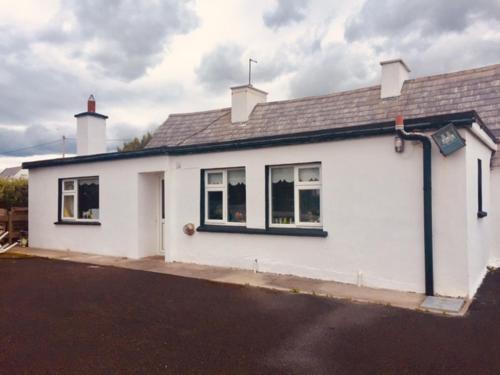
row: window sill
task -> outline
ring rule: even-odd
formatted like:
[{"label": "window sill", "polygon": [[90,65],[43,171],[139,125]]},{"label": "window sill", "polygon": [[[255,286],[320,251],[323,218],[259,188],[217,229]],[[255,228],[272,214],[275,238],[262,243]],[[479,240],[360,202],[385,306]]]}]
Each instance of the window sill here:
[{"label": "window sill", "polygon": [[477,213],[477,217],[479,218],[483,218],[487,216],[487,212],[483,211],[478,211]]},{"label": "window sill", "polygon": [[318,229],[292,228],[270,228],[266,229],[254,228],[250,228],[238,226],[210,225],[202,225],[197,228],[197,231],[202,232],[227,233],[250,234],[276,235],[291,236],[314,237],[328,237],[328,232]]},{"label": "window sill", "polygon": [[100,222],[94,221],[66,221],[60,220],[56,222],[53,223],[56,225],[75,225],[94,226],[100,226],[101,224]]}]

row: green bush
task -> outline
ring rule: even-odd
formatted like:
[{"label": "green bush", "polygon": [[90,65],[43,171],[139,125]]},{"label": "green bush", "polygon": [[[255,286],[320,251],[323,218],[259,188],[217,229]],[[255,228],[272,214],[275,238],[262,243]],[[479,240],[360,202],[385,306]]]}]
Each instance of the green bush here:
[{"label": "green bush", "polygon": [[4,179],[0,178],[0,208],[10,209],[12,207],[28,207],[28,180],[23,178],[19,179]]},{"label": "green bush", "polygon": [[128,142],[123,143],[123,147],[117,147],[117,152],[135,151],[144,149],[145,147],[149,142],[152,138],[151,132],[148,132],[140,139],[136,137],[132,140]]}]

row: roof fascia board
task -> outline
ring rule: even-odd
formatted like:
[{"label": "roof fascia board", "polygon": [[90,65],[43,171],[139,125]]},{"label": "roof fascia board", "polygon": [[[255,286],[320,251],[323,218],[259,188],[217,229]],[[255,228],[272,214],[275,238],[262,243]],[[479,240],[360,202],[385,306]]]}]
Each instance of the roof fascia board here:
[{"label": "roof fascia board", "polygon": [[105,161],[122,160],[146,157],[150,157],[166,155],[165,147],[159,147],[157,148],[147,149],[138,151],[120,152],[107,153],[90,155],[72,157],[29,162],[22,163],[24,169],[30,169],[43,167],[60,166],[66,165],[88,163]]},{"label": "roof fascia board", "polygon": [[478,123],[474,122],[468,129],[472,135],[473,135],[482,143],[493,151],[497,152],[497,144],[491,140],[491,139],[486,132],[482,129]]}]

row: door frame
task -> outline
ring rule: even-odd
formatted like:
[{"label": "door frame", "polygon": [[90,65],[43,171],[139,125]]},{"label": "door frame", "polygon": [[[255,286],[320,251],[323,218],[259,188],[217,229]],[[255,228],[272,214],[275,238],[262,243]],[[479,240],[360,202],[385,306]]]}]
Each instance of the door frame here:
[{"label": "door frame", "polygon": [[158,249],[159,255],[165,255],[165,180],[164,175],[160,178],[159,185],[160,183],[159,190],[159,204],[160,208],[158,211],[159,221],[158,219],[159,226],[158,235],[159,233]]}]

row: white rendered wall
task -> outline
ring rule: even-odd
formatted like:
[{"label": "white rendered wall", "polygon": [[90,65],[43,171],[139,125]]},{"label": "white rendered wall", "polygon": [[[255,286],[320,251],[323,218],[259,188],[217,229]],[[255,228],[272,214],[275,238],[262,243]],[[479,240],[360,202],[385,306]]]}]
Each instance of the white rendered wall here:
[{"label": "white rendered wall", "polygon": [[[423,286],[423,258],[420,215],[414,213],[421,211],[420,194],[416,201],[410,192],[407,197],[407,186],[421,186],[421,174],[414,171],[419,169],[420,158],[414,158],[411,145],[409,154],[400,155],[394,154],[392,138],[387,137],[349,141],[211,154],[202,158],[197,155],[174,158],[181,166],[169,180],[173,185],[174,194],[198,198],[183,201],[182,209],[177,210],[174,219],[174,230],[179,231],[185,223],[192,222],[199,225],[199,168],[213,168],[245,166],[247,178],[247,226],[253,228],[265,228],[265,165],[271,165],[322,161],[322,207],[324,228],[330,235],[326,238],[207,233],[196,233],[192,238],[179,233],[169,245],[172,260],[246,268],[253,268],[254,260],[258,260],[259,270],[355,283],[359,271],[363,273],[364,284],[421,291]],[[411,190],[421,191],[418,187]],[[413,264],[422,264],[421,268]]]},{"label": "white rendered wall", "polygon": [[[352,283],[361,283],[368,286],[420,292],[425,289],[424,268],[422,175],[422,146],[418,143],[406,142],[404,154],[395,154],[392,136],[292,146],[169,157],[156,157],[48,168],[34,169],[30,177],[30,246],[125,256],[134,258],[153,254],[157,245],[146,238],[155,235],[143,230],[159,216],[157,210],[147,217],[147,212],[153,210],[154,200],[145,198],[156,195],[157,176],[141,174],[147,172],[165,172],[166,211],[165,242],[165,260],[252,269],[257,258],[259,270]],[[200,224],[200,169],[210,168],[245,167],[247,186],[247,228],[265,228],[265,165],[322,162],[322,187],[321,208],[324,230],[328,231],[328,237],[324,238],[196,232],[193,236],[186,236],[181,229],[187,223]],[[433,208],[435,289],[438,294],[454,296],[468,296],[479,278],[483,261],[471,259],[468,250],[468,221],[466,148],[444,158],[433,144]],[[100,175],[100,227],[53,225],[57,218],[57,178]],[[469,270],[473,270],[475,276],[469,279]]]},{"label": "white rendered wall", "polygon": [[489,265],[495,267],[500,267],[500,193],[500,165],[492,167],[490,178],[491,191],[490,204],[488,208],[488,217],[490,221],[491,230],[490,241]]},{"label": "white rendered wall", "polygon": [[487,148],[470,132],[466,132],[465,136],[467,147],[465,148],[466,152],[467,174],[467,218],[468,262],[469,287],[470,295],[474,294],[481,283],[486,273],[490,254],[491,217],[478,218],[478,159],[482,159],[482,187],[483,211],[491,213],[490,198],[490,168],[491,150]]},{"label": "white rendered wall", "polygon": [[89,115],[77,117],[77,154],[82,155],[106,153],[106,120],[102,118]]},{"label": "white rendered wall", "polygon": [[[29,238],[31,247],[61,250],[69,250],[100,254],[138,258],[145,254],[144,249],[139,249],[139,196],[141,192],[139,185],[139,173],[165,171],[166,157],[152,157],[150,158],[130,159],[118,161],[80,164],[50,168],[34,169],[30,171],[29,188]],[[85,176],[99,176],[100,190],[100,218],[101,226],[59,225],[53,223],[57,221],[58,195],[58,178],[84,177]]]},{"label": "white rendered wall", "polygon": [[[433,237],[434,285],[436,294],[451,296],[468,296],[468,287],[466,213],[466,175],[465,164],[466,152],[463,148],[446,157],[442,155],[436,145],[432,141],[432,183]],[[459,130],[464,137],[465,130]],[[414,173],[420,173],[417,169]]]},{"label": "white rendered wall", "polygon": [[[168,260],[246,268],[252,268],[257,258],[259,270],[356,283],[360,274],[364,285],[421,292],[425,287],[424,274],[422,176],[422,147],[407,141],[404,154],[394,153],[392,137],[378,137],[318,144],[211,154],[204,158],[198,155],[174,157],[177,168],[171,171],[169,180],[171,194],[180,198],[172,206],[174,214],[170,219],[172,233],[168,238]],[[265,165],[312,162],[321,161],[323,178],[322,209],[324,228],[329,234],[327,238],[319,238],[213,233],[196,233],[192,238],[182,234],[181,227],[188,222],[199,224],[199,168],[215,168],[245,166],[247,178],[247,227],[254,228],[265,228],[264,176]],[[433,146],[434,254],[435,288],[439,295],[465,296],[469,295],[465,200],[465,149],[446,158]],[[182,199],[181,196],[197,197],[197,199]]]}]

